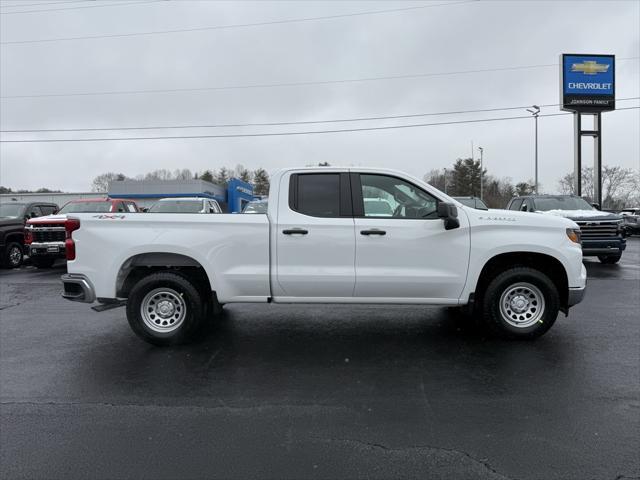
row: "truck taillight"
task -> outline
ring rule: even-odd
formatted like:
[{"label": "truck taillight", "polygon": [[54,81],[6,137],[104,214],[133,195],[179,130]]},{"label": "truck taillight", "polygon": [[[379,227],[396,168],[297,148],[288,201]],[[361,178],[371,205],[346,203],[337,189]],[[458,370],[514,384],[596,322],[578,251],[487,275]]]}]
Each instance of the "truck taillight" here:
[{"label": "truck taillight", "polygon": [[72,232],[80,228],[80,220],[71,218],[65,221],[66,238],[65,242],[66,260],[74,260],[76,256],[75,249],[75,245],[74,241],[72,237]]},{"label": "truck taillight", "polygon": [[24,241],[25,244],[30,245],[33,241],[33,236],[32,232],[30,228],[26,228],[25,230]]}]

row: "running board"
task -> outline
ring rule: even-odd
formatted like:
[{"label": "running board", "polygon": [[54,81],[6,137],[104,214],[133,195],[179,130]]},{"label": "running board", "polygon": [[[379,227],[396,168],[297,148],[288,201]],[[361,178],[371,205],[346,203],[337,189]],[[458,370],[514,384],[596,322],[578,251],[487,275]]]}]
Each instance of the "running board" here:
[{"label": "running board", "polygon": [[102,303],[98,305],[94,306],[91,307],[91,309],[97,312],[102,312],[108,310],[117,308],[126,305],[127,301],[125,300],[117,300],[117,301],[106,303]]}]

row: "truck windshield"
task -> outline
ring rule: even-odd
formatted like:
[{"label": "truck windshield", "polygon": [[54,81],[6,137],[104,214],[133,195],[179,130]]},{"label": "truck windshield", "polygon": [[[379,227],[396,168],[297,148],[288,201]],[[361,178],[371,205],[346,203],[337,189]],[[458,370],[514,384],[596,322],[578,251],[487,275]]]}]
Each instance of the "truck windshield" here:
[{"label": "truck windshield", "polygon": [[543,211],[558,210],[596,210],[587,201],[580,197],[566,196],[568,197],[542,197],[534,199],[535,206],[535,210]]},{"label": "truck windshield", "polygon": [[97,213],[110,212],[111,208],[111,202],[105,201],[104,202],[88,201],[84,202],[80,201],[81,202],[75,202],[67,203],[59,212],[59,214],[78,213]]},{"label": "truck windshield", "polygon": [[199,213],[203,211],[203,206],[202,201],[186,200],[173,200],[169,201],[161,201],[153,205],[149,210],[150,213]]},{"label": "truck windshield", "polygon": [[16,218],[21,216],[23,211],[24,205],[20,204],[0,204],[0,218]]},{"label": "truck windshield", "polygon": [[249,202],[245,207],[242,212],[243,213],[267,214],[268,204],[265,200],[260,202]]}]

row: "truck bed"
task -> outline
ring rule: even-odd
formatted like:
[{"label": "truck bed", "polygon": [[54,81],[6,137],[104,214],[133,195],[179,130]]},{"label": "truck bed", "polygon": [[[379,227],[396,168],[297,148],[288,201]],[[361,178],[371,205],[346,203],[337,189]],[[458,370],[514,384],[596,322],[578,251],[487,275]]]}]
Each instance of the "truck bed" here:
[{"label": "truck bed", "polygon": [[118,214],[101,214],[89,213],[69,215],[81,221],[80,229],[72,233],[76,248],[76,258],[82,262],[68,261],[68,273],[83,274],[93,279],[96,297],[115,298],[117,286],[113,281],[118,275],[123,265],[140,255],[149,255],[156,251],[165,254],[182,255],[196,260],[205,270],[220,302],[235,301],[266,301],[270,295],[269,280],[269,224],[267,215],[126,213]]}]

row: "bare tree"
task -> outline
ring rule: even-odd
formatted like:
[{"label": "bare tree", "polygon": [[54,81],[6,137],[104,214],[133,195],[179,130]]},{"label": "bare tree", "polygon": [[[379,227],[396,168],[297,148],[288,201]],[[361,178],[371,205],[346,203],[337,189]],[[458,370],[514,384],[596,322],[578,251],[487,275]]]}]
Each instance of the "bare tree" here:
[{"label": "bare tree", "polygon": [[91,189],[92,192],[108,192],[109,183],[113,181],[119,181],[126,180],[126,176],[122,173],[109,172],[98,175],[94,178],[92,182]]},{"label": "bare tree", "polygon": [[[602,171],[602,190],[603,208],[616,209],[639,202],[638,201],[638,188],[640,185],[640,173],[631,169],[618,166],[613,167],[607,166],[603,166]],[[592,167],[586,167],[582,169],[582,196],[591,201],[593,200],[595,195],[594,180],[594,172]],[[559,190],[563,194],[575,194],[574,181],[575,177],[573,171],[561,177],[558,183]]]}]

